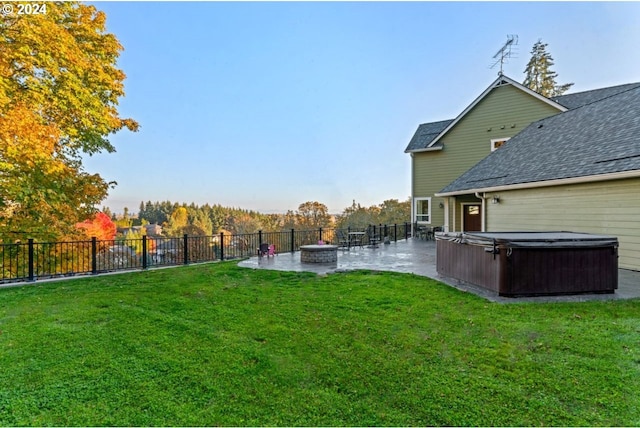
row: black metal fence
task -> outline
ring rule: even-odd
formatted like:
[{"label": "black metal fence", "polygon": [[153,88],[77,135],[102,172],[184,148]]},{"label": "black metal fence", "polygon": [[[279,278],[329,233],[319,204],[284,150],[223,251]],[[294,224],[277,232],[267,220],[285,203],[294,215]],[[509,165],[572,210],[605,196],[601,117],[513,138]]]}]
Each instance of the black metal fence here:
[{"label": "black metal fence", "polygon": [[[222,233],[212,236],[185,236],[178,238],[152,237],[144,236],[140,239],[99,241],[94,238],[87,241],[53,242],[35,242],[32,238],[25,242],[9,244],[0,244],[0,284],[79,275],[92,275],[123,270],[145,269],[162,266],[185,265],[191,263],[244,258],[256,255],[262,243],[274,244],[276,253],[295,252],[303,245],[314,244],[320,241],[327,243],[339,243],[337,229],[326,229],[320,228],[311,230],[295,230],[276,232],[259,232],[251,234],[230,235]],[[356,231],[364,232],[364,241],[389,239],[391,241],[406,239],[411,236],[411,224],[405,223],[390,225],[371,225],[364,229],[342,229],[343,234]]]}]

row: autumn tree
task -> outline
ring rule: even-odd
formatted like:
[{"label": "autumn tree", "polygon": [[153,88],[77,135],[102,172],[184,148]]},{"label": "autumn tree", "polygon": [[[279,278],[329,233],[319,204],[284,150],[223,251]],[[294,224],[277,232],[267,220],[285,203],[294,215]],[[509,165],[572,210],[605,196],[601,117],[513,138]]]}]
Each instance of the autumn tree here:
[{"label": "autumn tree", "polygon": [[12,238],[11,232],[24,232],[41,239],[52,239],[73,233],[75,224],[95,212],[94,207],[105,198],[111,184],[98,175],[89,173],[83,169],[81,156],[116,151],[107,137],[125,127],[135,132],[139,126],[134,120],[121,118],[117,112],[118,99],[124,95],[124,73],[115,66],[122,47],[115,36],[105,32],[106,15],[93,6],[77,2],[46,2],[46,13],[34,15],[6,15],[0,22],[0,239]]},{"label": "autumn tree", "polygon": [[337,228],[364,228],[372,224],[385,224],[389,225],[396,224],[402,224],[411,220],[411,199],[409,198],[401,202],[395,199],[385,200],[382,204],[365,207],[358,203],[354,200],[351,206],[345,208],[341,214],[337,216]]},{"label": "autumn tree", "polygon": [[552,56],[547,50],[548,44],[544,43],[540,40],[534,44],[531,53],[531,58],[528,63],[525,70],[526,76],[523,85],[546,97],[559,96],[566,92],[574,83],[570,83],[561,85],[556,84],[557,73],[550,69],[554,64]]},{"label": "autumn tree", "polygon": [[328,213],[328,209],[326,205],[315,201],[309,201],[299,205],[297,212],[297,222],[299,227],[303,229],[315,229],[321,227],[331,227],[331,217]]},{"label": "autumn tree", "polygon": [[187,209],[183,206],[176,209],[171,215],[167,224],[166,223],[165,231],[168,236],[172,236],[176,237],[185,234],[184,230],[189,224],[188,214]]},{"label": "autumn tree", "polygon": [[338,215],[337,223],[337,227],[345,229],[349,227],[358,229],[366,227],[371,224],[375,224],[377,219],[375,215],[366,207],[364,207],[353,199],[352,205],[344,209],[342,214]]},{"label": "autumn tree", "polygon": [[95,237],[99,240],[114,240],[117,230],[116,224],[113,222],[109,216],[102,212],[98,212],[92,219],[88,219],[83,222],[76,223],[76,228],[83,230],[87,237]]},{"label": "autumn tree", "polygon": [[254,216],[252,216],[248,213],[243,213],[233,217],[230,222],[229,227],[231,233],[239,235],[255,233],[262,229],[262,225],[259,219]]},{"label": "autumn tree", "polygon": [[402,202],[396,199],[385,200],[382,204],[378,205],[379,210],[378,214],[377,223],[390,225],[395,224],[402,224],[406,222],[410,222],[411,216],[411,199],[409,198]]}]

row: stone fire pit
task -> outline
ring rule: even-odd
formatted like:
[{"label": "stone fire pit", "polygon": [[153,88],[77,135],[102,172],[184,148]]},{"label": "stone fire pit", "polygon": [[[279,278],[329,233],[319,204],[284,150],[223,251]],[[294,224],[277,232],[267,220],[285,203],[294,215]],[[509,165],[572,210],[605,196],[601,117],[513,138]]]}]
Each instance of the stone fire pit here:
[{"label": "stone fire pit", "polygon": [[338,246],[334,245],[305,245],[300,247],[301,255],[301,262],[306,263],[337,263],[337,252]]}]

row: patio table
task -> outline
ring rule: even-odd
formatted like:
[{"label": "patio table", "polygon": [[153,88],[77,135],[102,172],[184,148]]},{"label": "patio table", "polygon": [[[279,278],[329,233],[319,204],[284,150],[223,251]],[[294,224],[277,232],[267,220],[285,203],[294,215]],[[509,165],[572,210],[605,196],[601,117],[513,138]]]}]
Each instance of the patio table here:
[{"label": "patio table", "polygon": [[366,233],[364,232],[350,232],[348,233],[349,237],[349,246],[353,245],[354,246],[358,245],[362,247],[363,245],[363,240]]}]

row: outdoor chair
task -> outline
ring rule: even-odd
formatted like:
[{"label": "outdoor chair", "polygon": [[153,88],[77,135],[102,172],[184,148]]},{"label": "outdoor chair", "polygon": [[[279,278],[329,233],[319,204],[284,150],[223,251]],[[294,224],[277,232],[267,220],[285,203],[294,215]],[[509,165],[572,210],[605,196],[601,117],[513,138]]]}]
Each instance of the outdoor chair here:
[{"label": "outdoor chair", "polygon": [[426,240],[433,240],[434,238],[434,232],[435,228],[427,227],[425,232],[426,234]]},{"label": "outdoor chair", "polygon": [[269,244],[268,249],[267,256],[275,256],[276,254],[275,249],[275,245],[273,244]]},{"label": "outdoor chair", "polygon": [[380,241],[381,241],[380,237],[376,232],[376,228],[370,226],[368,230],[369,243],[370,245],[369,246],[373,248],[377,248]]},{"label": "outdoor chair", "polygon": [[342,230],[338,229],[335,232],[336,236],[337,244],[339,248],[348,248],[349,246],[349,240]]},{"label": "outdoor chair", "polygon": [[261,257],[268,255],[269,251],[269,244],[267,243],[262,243],[258,249],[258,255]]}]

